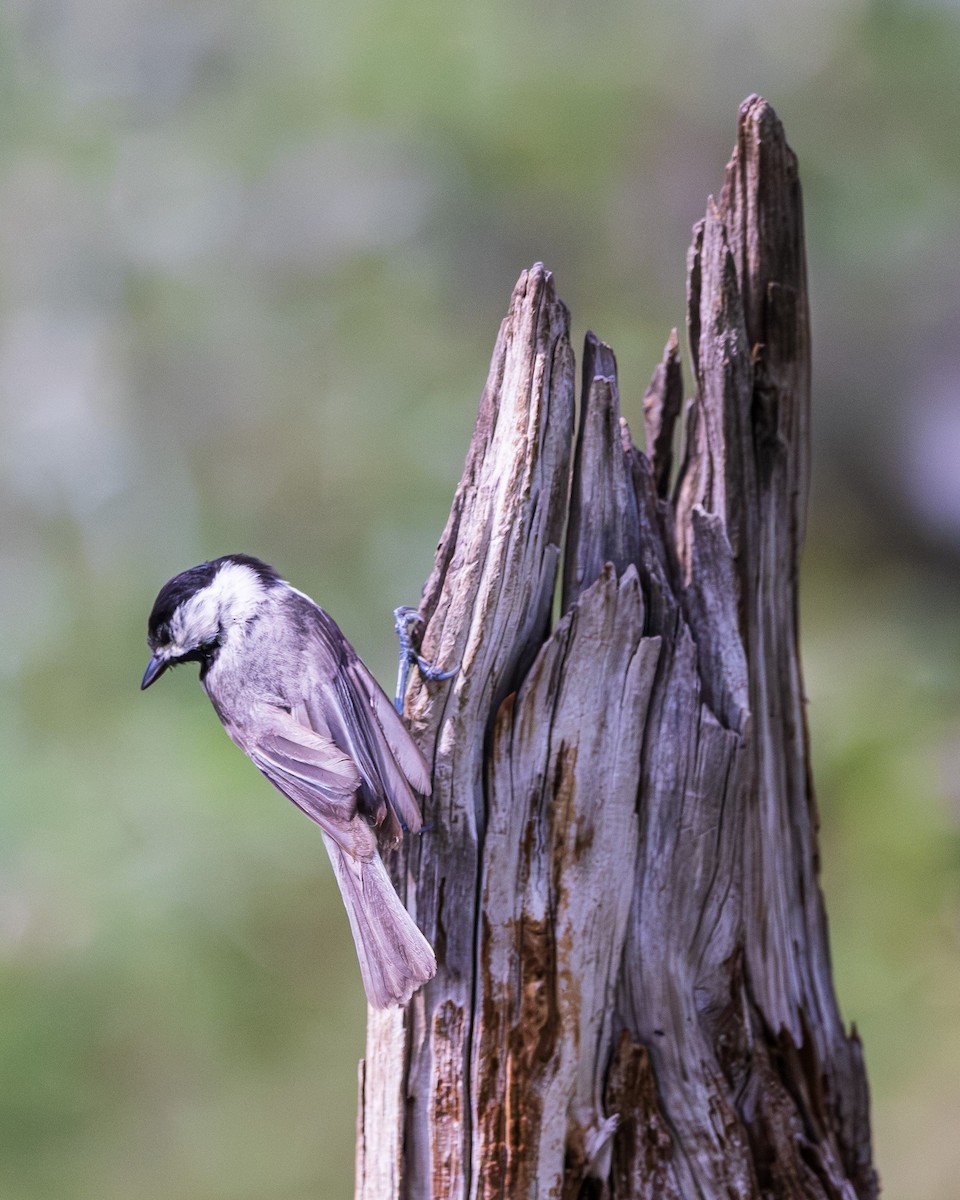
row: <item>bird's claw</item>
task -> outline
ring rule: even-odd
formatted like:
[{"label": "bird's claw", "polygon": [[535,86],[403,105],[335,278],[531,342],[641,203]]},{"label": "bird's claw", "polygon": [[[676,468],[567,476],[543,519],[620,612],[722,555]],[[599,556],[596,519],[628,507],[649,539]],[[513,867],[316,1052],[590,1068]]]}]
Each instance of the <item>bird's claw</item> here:
[{"label": "bird's claw", "polygon": [[449,679],[456,675],[459,669],[459,665],[449,670],[443,670],[437,666],[431,663],[420,655],[416,655],[415,661],[423,677],[428,680],[433,681],[440,681]]},{"label": "bird's claw", "polygon": [[418,609],[408,606],[400,606],[394,610],[395,628],[399,643],[399,661],[396,693],[394,702],[397,712],[402,712],[405,692],[411,664],[415,663],[424,679],[432,681],[439,681],[451,678],[458,672],[460,666],[444,671],[418,653],[413,641],[414,631],[418,626],[423,627],[423,619]]}]

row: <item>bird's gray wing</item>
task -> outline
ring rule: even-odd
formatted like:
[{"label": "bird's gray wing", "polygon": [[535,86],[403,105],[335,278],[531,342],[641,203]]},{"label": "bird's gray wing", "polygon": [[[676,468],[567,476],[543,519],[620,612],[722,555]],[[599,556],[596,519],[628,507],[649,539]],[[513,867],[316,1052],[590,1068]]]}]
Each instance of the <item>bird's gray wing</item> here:
[{"label": "bird's gray wing", "polygon": [[363,780],[360,802],[361,808],[380,829],[382,841],[388,844],[399,843],[403,828],[416,832],[421,828],[422,820],[414,789],[428,793],[430,789],[429,772],[417,747],[373,677],[356,657],[345,664],[333,681],[333,688],[318,695],[310,708],[319,708],[321,717],[329,725],[333,738],[345,747],[358,766]]},{"label": "bird's gray wing", "polygon": [[358,813],[357,797],[362,785],[361,775],[356,763],[328,736],[308,728],[281,709],[274,709],[258,714],[260,731],[256,741],[245,748],[253,762],[272,783],[310,817],[350,855],[362,859],[369,858],[376,850],[376,839],[373,831]]},{"label": "bird's gray wing", "polygon": [[317,607],[311,629],[310,661],[315,671],[314,685],[306,689],[303,705],[293,713],[315,730],[327,733],[356,763],[362,779],[360,807],[379,829],[382,842],[394,843],[400,840],[401,824],[413,832],[421,829],[422,819],[414,791],[428,795],[431,789],[430,771],[420,751],[390,701],[332,619]]},{"label": "bird's gray wing", "polygon": [[395,708],[393,702],[385,694],[375,678],[362,661],[357,657],[348,665],[347,673],[357,693],[365,699],[394,760],[414,790],[423,795],[429,795],[432,787],[430,770],[422,753]]}]

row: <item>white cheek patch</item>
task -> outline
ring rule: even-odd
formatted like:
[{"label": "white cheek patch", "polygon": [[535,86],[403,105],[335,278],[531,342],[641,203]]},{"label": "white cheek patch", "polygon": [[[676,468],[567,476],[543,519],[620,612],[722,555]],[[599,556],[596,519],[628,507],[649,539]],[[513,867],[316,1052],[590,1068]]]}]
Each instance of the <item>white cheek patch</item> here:
[{"label": "white cheek patch", "polygon": [[219,610],[220,619],[225,622],[242,622],[254,616],[260,604],[265,591],[264,585],[255,570],[243,564],[229,563],[222,567],[209,587],[199,594],[210,593],[214,598]]},{"label": "white cheek patch", "polygon": [[255,615],[265,590],[260,578],[254,570],[242,564],[228,563],[220,569],[211,584],[200,590],[178,607],[171,620],[171,644],[168,649],[170,656],[175,657],[214,641],[219,637],[222,627],[244,622]]},{"label": "white cheek patch", "polygon": [[216,600],[209,587],[197,593],[178,607],[170,623],[171,647],[174,655],[181,654],[214,640],[219,631],[220,623]]}]

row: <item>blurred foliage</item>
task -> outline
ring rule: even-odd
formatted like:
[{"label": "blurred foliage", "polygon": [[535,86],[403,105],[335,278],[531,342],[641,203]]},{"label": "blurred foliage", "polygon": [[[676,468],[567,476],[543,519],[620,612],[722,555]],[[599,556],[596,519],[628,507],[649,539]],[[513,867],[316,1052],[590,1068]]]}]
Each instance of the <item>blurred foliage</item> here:
[{"label": "blurred foliage", "polygon": [[740,99],[755,89],[773,101],[802,160],[814,305],[818,474],[805,577],[804,639],[827,896],[840,1001],[863,1037],[873,1091],[878,1163],[891,1195],[937,1200],[955,1196],[960,1154],[951,1124],[960,1096],[960,631],[951,558],[917,557],[911,542],[954,554],[960,526],[960,432],[956,197],[960,183],[960,24],[952,7],[875,1],[587,6],[371,0],[224,5],[202,0],[10,0],[0,18],[0,688],[0,1194],[12,1200],[330,1198],[351,1194],[356,1059],[362,1054],[363,1004],[350,938],[317,832],[230,747],[188,670],[141,698],[145,616],[162,581],[194,562],[239,548],[265,557],[332,611],[384,680],[392,669],[391,607],[417,598],[458,477],[496,328],[519,270],[539,258],[554,270],[580,340],[588,324],[617,348],[627,416],[639,430],[642,391],[672,325],[682,323],[684,259],[690,228],[721,181]]}]

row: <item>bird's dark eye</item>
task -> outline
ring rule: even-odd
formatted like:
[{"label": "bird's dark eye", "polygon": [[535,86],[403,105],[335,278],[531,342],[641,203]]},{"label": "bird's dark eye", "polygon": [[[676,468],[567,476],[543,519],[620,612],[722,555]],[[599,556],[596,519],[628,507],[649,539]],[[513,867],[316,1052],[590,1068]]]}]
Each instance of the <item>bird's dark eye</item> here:
[{"label": "bird's dark eye", "polygon": [[164,623],[152,630],[148,639],[150,644],[153,649],[168,652],[174,648],[174,639],[170,627],[168,623]]},{"label": "bird's dark eye", "polygon": [[219,640],[212,640],[201,645],[179,656],[174,662],[181,663],[198,662],[203,663],[210,659],[219,648]]}]

